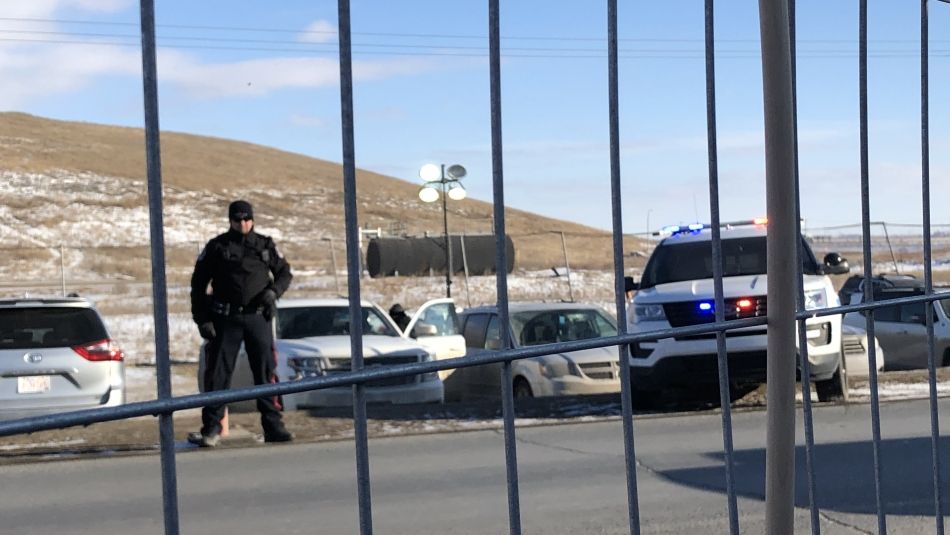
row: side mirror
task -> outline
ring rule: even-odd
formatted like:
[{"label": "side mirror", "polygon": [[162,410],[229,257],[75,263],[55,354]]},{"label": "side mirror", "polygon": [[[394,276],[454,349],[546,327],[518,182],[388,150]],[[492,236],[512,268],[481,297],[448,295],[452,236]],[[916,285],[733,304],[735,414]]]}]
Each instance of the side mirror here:
[{"label": "side mirror", "polygon": [[624,279],[625,292],[634,291],[639,290],[639,283],[635,282],[631,276],[625,276]]},{"label": "side mirror", "polygon": [[824,260],[824,272],[827,274],[846,274],[850,272],[850,267],[848,261],[839,254],[834,252],[825,255]]},{"label": "side mirror", "polygon": [[436,336],[438,333],[436,326],[427,323],[419,322],[414,326],[410,335],[413,338],[425,337],[430,336]]}]

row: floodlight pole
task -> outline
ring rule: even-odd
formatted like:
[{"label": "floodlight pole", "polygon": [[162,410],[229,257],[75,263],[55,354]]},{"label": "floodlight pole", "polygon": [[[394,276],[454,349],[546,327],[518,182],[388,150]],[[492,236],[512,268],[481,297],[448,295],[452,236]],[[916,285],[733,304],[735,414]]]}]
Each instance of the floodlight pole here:
[{"label": "floodlight pole", "polygon": [[451,192],[461,191],[459,195],[452,195],[453,199],[460,200],[466,196],[460,178],[465,176],[465,168],[457,164],[448,167],[448,178],[446,174],[446,164],[438,165],[439,173],[438,179],[434,177],[435,164],[426,164],[420,171],[420,177],[426,180],[420,192],[420,199],[424,202],[435,202],[436,198],[431,195],[433,191],[435,196],[441,195],[441,200],[443,216],[443,233],[445,252],[446,297],[451,298],[452,273],[454,265],[452,254],[452,246],[449,233],[447,218],[447,198]]},{"label": "floodlight pole", "polygon": [[451,299],[451,286],[452,282],[451,277],[453,263],[452,262],[452,250],[448,231],[447,216],[447,193],[445,173],[445,164],[440,164],[441,174],[440,180],[441,186],[442,207],[443,215],[444,239],[444,244],[446,252],[446,297]]}]

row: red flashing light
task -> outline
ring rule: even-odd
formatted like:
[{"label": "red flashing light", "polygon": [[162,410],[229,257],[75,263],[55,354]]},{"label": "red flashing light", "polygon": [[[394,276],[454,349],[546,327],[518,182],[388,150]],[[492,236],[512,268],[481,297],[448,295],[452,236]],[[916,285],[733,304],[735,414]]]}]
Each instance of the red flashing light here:
[{"label": "red flashing light", "polygon": [[85,359],[92,362],[107,361],[122,361],[124,357],[123,352],[116,343],[109,339],[104,339],[83,345],[71,347],[75,352]]},{"label": "red flashing light", "polygon": [[740,310],[747,310],[752,308],[753,304],[751,300],[749,299],[745,299],[745,298],[737,301],[737,308]]}]

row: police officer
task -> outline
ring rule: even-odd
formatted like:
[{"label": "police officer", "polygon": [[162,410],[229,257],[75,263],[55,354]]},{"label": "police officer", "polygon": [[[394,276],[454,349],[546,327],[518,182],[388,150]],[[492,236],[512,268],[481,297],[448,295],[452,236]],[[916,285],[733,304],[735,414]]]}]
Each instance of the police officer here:
[{"label": "police officer", "polygon": [[[276,300],[288,289],[292,276],[289,264],[278,251],[272,239],[254,231],[254,218],[252,204],[238,199],[229,205],[230,230],[209,241],[198,257],[191,280],[192,315],[202,337],[208,341],[205,347],[205,371],[202,380],[205,392],[229,389],[239,347],[243,340],[255,384],[276,383],[276,355],[271,322],[276,313]],[[286,430],[282,421],[280,397],[257,398],[265,442],[288,442],[294,436]],[[201,434],[192,434],[188,439],[203,447],[215,447],[220,440],[221,422],[226,408],[223,404],[203,407]],[[213,289],[208,296],[209,282]]]}]

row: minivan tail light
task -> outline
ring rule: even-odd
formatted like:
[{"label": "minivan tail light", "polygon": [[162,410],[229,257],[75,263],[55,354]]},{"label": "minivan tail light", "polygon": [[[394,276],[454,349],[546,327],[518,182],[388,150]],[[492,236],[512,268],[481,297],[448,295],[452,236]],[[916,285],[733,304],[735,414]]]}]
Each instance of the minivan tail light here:
[{"label": "minivan tail light", "polygon": [[123,352],[115,342],[109,339],[104,339],[83,345],[71,347],[74,351],[86,360],[95,362],[102,361],[122,361],[124,357]]}]

